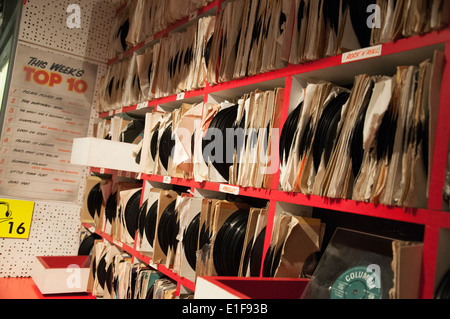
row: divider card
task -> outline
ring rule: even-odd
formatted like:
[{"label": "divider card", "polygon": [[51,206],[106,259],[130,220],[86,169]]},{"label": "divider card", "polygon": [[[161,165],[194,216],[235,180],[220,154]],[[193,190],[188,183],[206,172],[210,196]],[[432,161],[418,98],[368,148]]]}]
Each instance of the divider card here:
[{"label": "divider card", "polygon": [[82,175],[82,167],[70,165],[73,139],[87,136],[97,73],[97,65],[51,52],[18,44],[15,63],[4,121],[0,145],[0,195],[42,200],[52,200],[76,202]]}]

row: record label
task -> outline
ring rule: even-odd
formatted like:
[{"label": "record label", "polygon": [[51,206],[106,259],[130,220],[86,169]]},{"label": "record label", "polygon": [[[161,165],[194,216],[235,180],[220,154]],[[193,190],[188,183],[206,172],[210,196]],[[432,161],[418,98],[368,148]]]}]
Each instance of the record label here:
[{"label": "record label", "polygon": [[381,299],[382,294],[381,291],[380,281],[375,272],[368,272],[368,267],[356,267],[350,269],[345,272],[336,280],[331,289],[331,299]]}]

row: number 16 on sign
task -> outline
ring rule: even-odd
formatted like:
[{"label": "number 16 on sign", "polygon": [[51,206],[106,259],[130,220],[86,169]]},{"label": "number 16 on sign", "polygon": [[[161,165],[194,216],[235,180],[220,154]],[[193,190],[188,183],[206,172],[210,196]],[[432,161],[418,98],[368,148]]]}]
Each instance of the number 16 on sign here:
[{"label": "number 16 on sign", "polygon": [[0,238],[5,238],[28,239],[29,237],[31,225],[34,209],[34,202],[26,201],[15,200],[5,199],[0,199]]}]

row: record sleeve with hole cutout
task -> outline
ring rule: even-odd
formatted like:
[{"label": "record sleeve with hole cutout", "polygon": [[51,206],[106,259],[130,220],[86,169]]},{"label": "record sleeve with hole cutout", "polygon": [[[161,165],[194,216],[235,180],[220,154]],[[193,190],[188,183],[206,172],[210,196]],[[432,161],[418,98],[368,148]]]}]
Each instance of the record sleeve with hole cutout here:
[{"label": "record sleeve with hole cutout", "polygon": [[392,239],[346,229],[338,228],[326,249],[301,299],[389,299],[389,291],[393,286],[393,271],[391,266],[393,258],[392,244],[394,240]]}]

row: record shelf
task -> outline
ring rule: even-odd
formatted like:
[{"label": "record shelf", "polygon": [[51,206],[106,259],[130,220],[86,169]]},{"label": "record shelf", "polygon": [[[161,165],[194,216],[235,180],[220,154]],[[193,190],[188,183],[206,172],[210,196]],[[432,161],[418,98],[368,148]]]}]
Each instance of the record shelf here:
[{"label": "record shelf", "polygon": [[[300,65],[290,65],[282,69],[211,86],[207,84],[205,88],[173,95],[99,114],[100,118],[110,118],[120,113],[144,114],[161,105],[179,107],[182,103],[207,102],[211,96],[219,96],[225,98],[242,94],[257,89],[285,87],[285,96],[281,120],[283,125],[288,117],[291,94],[297,82],[307,79],[327,80],[338,84],[347,83],[355,76],[362,73],[373,74],[381,74],[385,71],[390,73],[397,65],[416,64],[432,56],[436,49],[444,50],[445,62],[440,97],[440,102],[430,186],[429,202],[427,209],[392,207],[348,200],[340,200],[280,191],[276,175],[271,189],[259,189],[231,186],[234,194],[270,201],[264,252],[269,248],[276,207],[278,203],[286,203],[341,212],[359,216],[419,225],[424,227],[423,274],[421,280],[421,299],[432,299],[437,282],[443,274],[441,269],[450,267],[449,245],[450,229],[450,213],[443,211],[443,191],[447,169],[450,129],[449,121],[450,117],[450,74],[450,26],[443,30],[400,40],[382,45],[382,52],[379,56],[367,59],[343,63],[343,56],[339,55]],[[191,194],[195,194],[197,190],[213,192],[224,192],[223,184],[205,181],[201,183],[191,180],[118,171],[111,168],[92,167],[91,172],[95,174],[107,174],[130,177],[143,181],[144,188],[147,183],[152,183],[182,186],[191,189]],[[149,257],[142,255],[132,247],[114,241],[108,234],[85,223],[85,227],[122,248],[138,259],[156,268],[176,281],[179,289],[180,285],[195,292],[195,284],[161,265],[154,265]],[[187,23],[194,17],[189,17],[159,33],[144,43],[139,44],[124,54],[131,54],[143,46]],[[206,7],[197,11],[199,15],[221,8],[222,0],[216,0]],[[109,62],[114,63],[122,57],[117,57]]]}]

